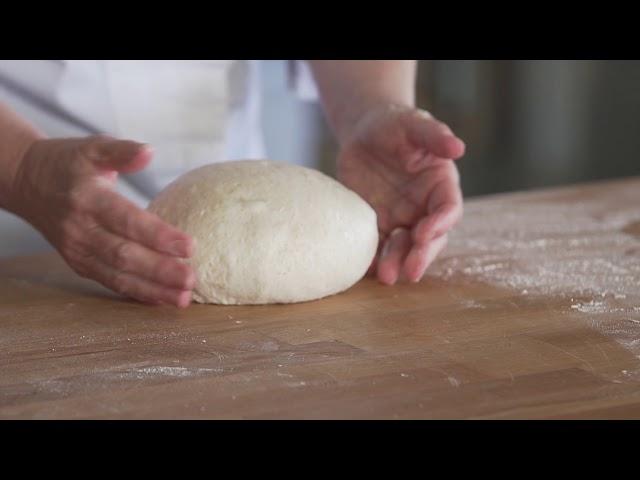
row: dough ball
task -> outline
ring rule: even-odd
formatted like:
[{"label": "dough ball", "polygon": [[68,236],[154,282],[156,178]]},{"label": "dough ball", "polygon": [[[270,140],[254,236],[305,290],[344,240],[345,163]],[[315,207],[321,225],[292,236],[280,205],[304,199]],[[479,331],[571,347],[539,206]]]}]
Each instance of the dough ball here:
[{"label": "dough ball", "polygon": [[318,171],[282,162],[247,160],[213,164],[198,168],[180,177],[160,193],[150,204],[149,210],[193,237],[196,242],[196,253],[189,261],[198,276],[193,299],[199,303],[244,304],[294,303],[322,298],[348,289],[364,276],[376,253],[378,241],[376,213],[362,198],[335,180]]}]

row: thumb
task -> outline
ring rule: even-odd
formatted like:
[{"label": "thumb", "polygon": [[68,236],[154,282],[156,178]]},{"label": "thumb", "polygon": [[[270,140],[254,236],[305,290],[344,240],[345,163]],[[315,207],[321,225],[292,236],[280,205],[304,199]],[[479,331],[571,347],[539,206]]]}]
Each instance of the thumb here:
[{"label": "thumb", "polygon": [[131,173],[139,171],[145,168],[151,161],[153,154],[153,148],[149,145],[127,140],[119,140],[108,137],[101,136],[91,140],[88,146],[89,159],[96,168],[103,171],[116,171],[122,173]]},{"label": "thumb", "polygon": [[465,145],[463,141],[453,134],[450,128],[445,124],[436,120],[427,113],[422,111],[417,111],[415,115],[408,117],[405,122],[405,127],[407,138],[411,144],[427,154],[421,156],[425,157],[429,154],[436,157],[446,159],[457,159],[463,156],[465,151]]}]

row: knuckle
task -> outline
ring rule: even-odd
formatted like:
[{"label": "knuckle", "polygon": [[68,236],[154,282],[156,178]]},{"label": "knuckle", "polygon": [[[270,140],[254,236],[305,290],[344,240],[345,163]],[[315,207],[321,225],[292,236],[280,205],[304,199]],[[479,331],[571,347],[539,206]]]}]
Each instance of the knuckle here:
[{"label": "knuckle", "polygon": [[68,204],[70,211],[78,213],[81,212],[86,204],[83,199],[81,195],[76,192],[70,192],[69,198],[68,200]]},{"label": "knuckle", "polygon": [[182,275],[182,273],[178,265],[170,260],[166,259],[161,260],[156,262],[152,269],[151,274],[154,279],[161,279],[170,276],[177,279]]},{"label": "knuckle", "polygon": [[73,260],[68,262],[69,265],[75,273],[84,278],[90,278],[91,274],[91,272],[89,268],[82,262],[80,262],[76,260]]},{"label": "knuckle", "polygon": [[90,268],[92,264],[91,260],[91,256],[82,252],[73,246],[68,248],[59,249],[63,258],[72,270],[80,276],[86,278],[93,278],[94,268]]},{"label": "knuckle", "polygon": [[73,236],[64,235],[57,243],[57,248],[58,250],[65,260],[70,260],[72,261],[78,258],[81,258],[80,250],[77,243],[73,237]]},{"label": "knuckle", "polygon": [[124,211],[122,216],[125,233],[130,238],[135,238],[138,225],[137,219],[134,211]]},{"label": "knuckle", "polygon": [[113,265],[119,270],[125,271],[129,268],[131,264],[132,246],[129,242],[122,242],[116,246],[113,250],[112,257]]},{"label": "knuckle", "polygon": [[83,230],[83,235],[85,239],[89,242],[95,242],[100,238],[100,234],[102,230],[101,226],[97,223],[93,221],[90,221],[85,223]]},{"label": "knuckle", "polygon": [[97,158],[100,154],[100,147],[105,144],[105,142],[109,141],[109,137],[102,135],[93,135],[86,138],[82,144],[78,148],[79,154],[89,159],[93,159]]},{"label": "knuckle", "polygon": [[65,218],[60,222],[59,227],[60,235],[62,244],[66,245],[72,242],[76,235],[76,227],[74,221],[70,218]]},{"label": "knuckle", "polygon": [[76,213],[83,212],[86,208],[88,204],[88,195],[84,187],[77,187],[70,190],[67,195],[67,203],[68,207],[71,212]]},{"label": "knuckle", "polygon": [[111,288],[118,293],[124,296],[130,296],[131,292],[131,287],[129,282],[127,278],[123,274],[119,273],[115,273],[112,278],[111,282]]},{"label": "knuckle", "polygon": [[81,156],[89,158],[93,158],[97,153],[97,147],[96,149],[97,144],[96,140],[91,137],[87,139],[82,143],[78,147],[78,152]]},{"label": "knuckle", "polygon": [[72,221],[63,221],[60,227],[59,238],[57,245],[58,249],[70,256],[82,258],[90,256],[91,247],[86,243],[87,233],[74,224]]},{"label": "knuckle", "polygon": [[66,245],[59,249],[63,258],[72,269],[76,273],[83,277],[89,277],[92,271],[89,265],[91,264],[92,255],[82,249],[78,249],[76,246],[66,246]]}]

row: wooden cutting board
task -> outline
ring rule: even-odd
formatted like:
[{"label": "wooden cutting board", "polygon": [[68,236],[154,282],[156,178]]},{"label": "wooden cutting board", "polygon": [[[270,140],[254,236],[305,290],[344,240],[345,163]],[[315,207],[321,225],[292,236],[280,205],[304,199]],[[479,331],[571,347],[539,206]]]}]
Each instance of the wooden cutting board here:
[{"label": "wooden cutting board", "polygon": [[195,305],[183,311],[167,307],[149,307],[118,298],[96,284],[76,277],[55,254],[0,260],[0,418],[562,418],[639,418],[640,410],[640,178],[490,197],[467,202],[465,220],[451,237],[450,245],[420,284],[385,287],[367,278],[345,293],[319,301],[285,306],[228,307]]}]

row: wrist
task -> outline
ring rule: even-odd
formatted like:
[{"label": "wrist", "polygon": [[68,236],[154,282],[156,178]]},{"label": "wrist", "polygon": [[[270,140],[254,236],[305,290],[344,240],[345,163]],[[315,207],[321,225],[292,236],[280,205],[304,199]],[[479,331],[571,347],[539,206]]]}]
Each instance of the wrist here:
[{"label": "wrist", "polygon": [[342,145],[349,141],[358,125],[370,112],[391,104],[411,108],[415,107],[415,92],[416,60],[311,60],[310,65],[319,89],[321,100],[330,125],[338,141]]},{"label": "wrist", "polygon": [[0,207],[4,208],[14,213],[18,204],[16,198],[20,189],[18,185],[18,181],[20,169],[23,164],[26,157],[36,143],[45,137],[35,130],[28,129],[15,135],[14,140],[9,148],[3,152],[4,157],[1,162],[4,167],[1,173],[0,184]]}]

